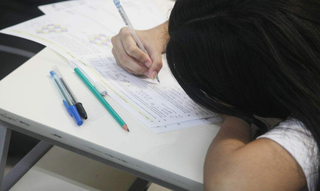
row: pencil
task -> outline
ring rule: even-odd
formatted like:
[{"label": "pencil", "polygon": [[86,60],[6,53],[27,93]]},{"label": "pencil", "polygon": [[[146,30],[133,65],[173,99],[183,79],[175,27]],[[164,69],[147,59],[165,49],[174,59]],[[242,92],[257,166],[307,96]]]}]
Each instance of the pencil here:
[{"label": "pencil", "polygon": [[109,104],[101,95],[99,92],[90,82],[85,76],[79,69],[80,68],[75,67],[74,70],[75,72],[78,76],[84,83],[95,96],[100,102],[107,110],[111,115],[118,123],[122,128],[128,132],[130,132],[128,127],[127,125],[122,119],[116,112]]}]

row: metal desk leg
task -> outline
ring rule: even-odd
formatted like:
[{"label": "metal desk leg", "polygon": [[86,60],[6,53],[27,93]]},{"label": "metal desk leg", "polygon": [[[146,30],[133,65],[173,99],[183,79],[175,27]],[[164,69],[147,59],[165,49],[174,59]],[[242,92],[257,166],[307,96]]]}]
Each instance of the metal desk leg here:
[{"label": "metal desk leg", "polygon": [[16,164],[3,179],[2,190],[0,191],[7,191],[11,189],[15,184],[17,182],[37,163],[52,147],[53,145],[43,141],[40,141],[33,149]]},{"label": "metal desk leg", "polygon": [[151,182],[148,181],[140,178],[137,178],[135,181],[128,190],[129,191],[144,191],[148,190],[149,186],[150,188]]},{"label": "metal desk leg", "polygon": [[4,177],[5,167],[6,167],[6,163],[8,152],[11,135],[11,129],[8,129],[3,126],[0,123],[0,189],[1,189]]}]

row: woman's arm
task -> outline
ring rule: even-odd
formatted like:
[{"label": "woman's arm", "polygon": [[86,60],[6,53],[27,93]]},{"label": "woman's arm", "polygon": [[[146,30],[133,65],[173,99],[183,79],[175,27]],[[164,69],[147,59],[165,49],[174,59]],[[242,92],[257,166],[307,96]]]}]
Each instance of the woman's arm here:
[{"label": "woman's arm", "polygon": [[250,128],[249,124],[239,118],[228,116],[223,123],[219,132],[209,147],[206,158],[204,168],[204,182],[205,190],[223,191],[234,190],[240,191],[243,190],[247,191],[254,190],[252,191],[275,190],[298,190],[306,185],[306,180],[303,172],[300,166],[296,161],[283,147],[269,139],[260,139],[250,142]]}]

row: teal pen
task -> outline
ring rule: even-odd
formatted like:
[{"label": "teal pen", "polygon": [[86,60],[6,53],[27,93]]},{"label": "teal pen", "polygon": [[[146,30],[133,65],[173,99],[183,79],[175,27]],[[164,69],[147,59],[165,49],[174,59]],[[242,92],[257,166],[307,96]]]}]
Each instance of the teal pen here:
[{"label": "teal pen", "polygon": [[78,76],[90,90],[101,103],[108,111],[112,116],[118,123],[123,129],[129,132],[128,126],[126,124],[122,119],[116,112],[109,104],[101,95],[99,92],[91,83],[79,69],[80,68],[75,67],[74,70],[75,72]]}]

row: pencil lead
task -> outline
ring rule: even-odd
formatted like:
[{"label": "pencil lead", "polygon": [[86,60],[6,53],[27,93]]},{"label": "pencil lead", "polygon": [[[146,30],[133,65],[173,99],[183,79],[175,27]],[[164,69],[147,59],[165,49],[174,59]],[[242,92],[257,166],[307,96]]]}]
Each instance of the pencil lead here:
[{"label": "pencil lead", "polygon": [[128,132],[130,132],[128,127],[125,123],[122,127],[124,127],[122,128]]}]

